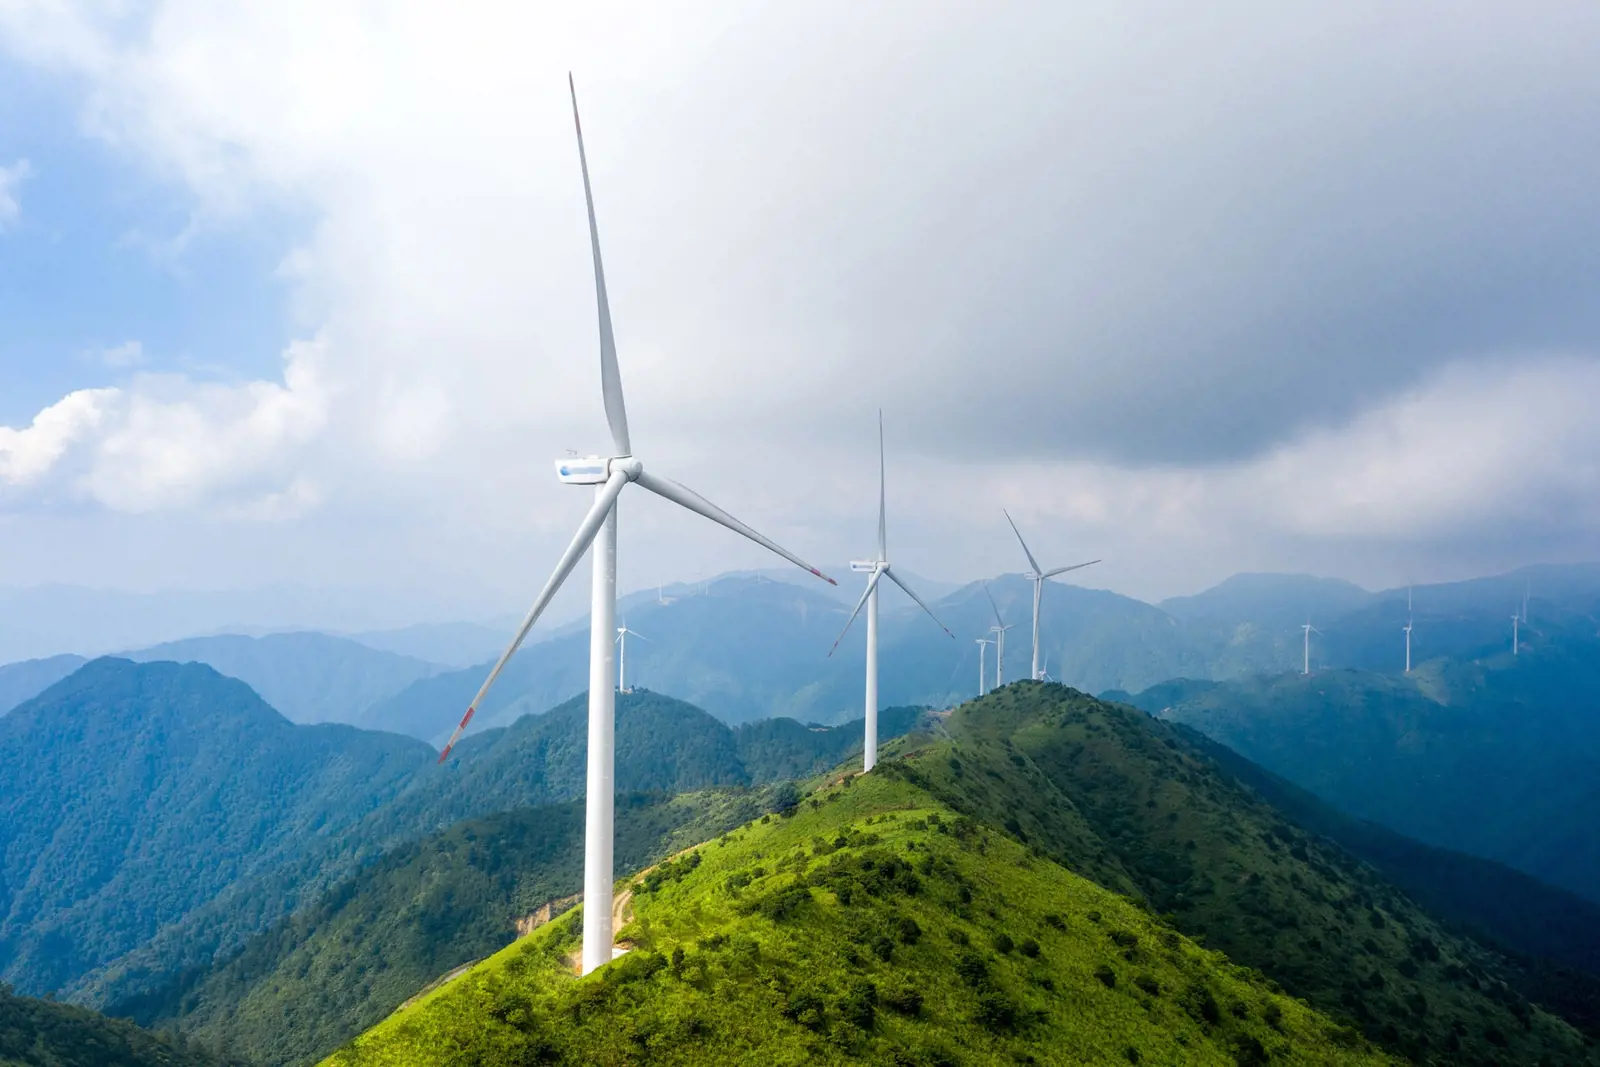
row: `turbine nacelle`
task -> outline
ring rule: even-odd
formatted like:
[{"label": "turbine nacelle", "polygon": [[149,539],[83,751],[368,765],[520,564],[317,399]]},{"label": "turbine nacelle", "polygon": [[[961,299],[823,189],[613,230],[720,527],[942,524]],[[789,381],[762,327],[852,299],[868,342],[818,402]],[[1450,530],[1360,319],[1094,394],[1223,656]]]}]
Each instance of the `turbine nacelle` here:
[{"label": "turbine nacelle", "polygon": [[641,462],[634,456],[606,457],[593,455],[579,458],[569,457],[554,461],[559,482],[571,485],[604,485],[614,471],[626,474],[630,482],[636,480],[643,469]]}]

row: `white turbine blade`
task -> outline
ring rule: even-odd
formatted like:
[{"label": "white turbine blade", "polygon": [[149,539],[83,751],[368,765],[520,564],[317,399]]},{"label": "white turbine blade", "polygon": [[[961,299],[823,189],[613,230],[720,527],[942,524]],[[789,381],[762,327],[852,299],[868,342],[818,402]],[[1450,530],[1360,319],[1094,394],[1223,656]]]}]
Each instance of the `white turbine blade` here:
[{"label": "white turbine blade", "polygon": [[1097,559],[1083,563],[1054,569],[1041,575],[1044,578],[1049,578],[1054,576],[1090,566],[1102,561]]},{"label": "white turbine blade", "polygon": [[886,573],[881,569],[875,569],[861,597],[842,630],[828,653],[829,658],[834,653],[868,599],[883,573]]},{"label": "white turbine blade", "polygon": [[950,636],[954,639],[954,634],[943,624],[920,597],[915,593],[890,569],[886,569],[881,573],[884,573],[909,596]]},{"label": "white turbine blade", "polygon": [[653,643],[650,639],[641,634],[630,629],[627,632],[629,636],[632,636],[639,640],[644,641],[647,643]]},{"label": "white turbine blade", "polygon": [[884,445],[882,412],[880,408],[879,413],[880,460],[880,504],[878,522],[878,557],[880,561],[887,559],[886,552],[886,503]]},{"label": "white turbine blade", "polygon": [[636,480],[639,485],[667,499],[741,534],[832,585],[837,585],[836,581],[730,515],[693,491],[672,480],[645,470],[637,475]]},{"label": "white turbine blade", "polygon": [[1003,507],[1003,513],[1011,526],[1030,564],[1035,575],[1042,575],[1042,570],[1031,553],[1014,521]]},{"label": "white turbine blade", "polygon": [[1001,617],[997,605],[993,599],[991,592],[990,594],[986,581],[983,586],[986,596],[991,604],[992,609],[998,625],[1004,627],[1003,619]]},{"label": "white turbine blade", "polygon": [[506,664],[523,642],[527,634],[589,546],[628,480],[625,472],[613,472],[579,527],[571,543],[509,644],[474,697],[460,723],[442,751],[438,762],[443,763],[475,714],[476,710]]},{"label": "white turbine blade", "polygon": [[607,292],[604,276],[596,217],[573,80],[569,71],[569,89],[571,93],[591,240],[597,298],[601,355],[601,379],[605,412],[618,455],[627,456],[632,454]]}]

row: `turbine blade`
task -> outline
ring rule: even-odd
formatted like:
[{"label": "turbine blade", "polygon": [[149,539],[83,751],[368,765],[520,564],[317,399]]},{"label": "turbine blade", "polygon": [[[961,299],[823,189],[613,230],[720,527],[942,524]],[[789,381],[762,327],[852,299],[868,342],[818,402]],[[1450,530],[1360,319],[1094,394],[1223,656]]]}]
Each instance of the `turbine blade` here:
[{"label": "turbine blade", "polygon": [[1054,569],[1041,575],[1044,578],[1049,578],[1057,575],[1086,567],[1102,561],[1097,559],[1083,563]]},{"label": "turbine blade", "polygon": [[880,504],[878,522],[878,557],[880,561],[887,559],[886,552],[886,505],[884,443],[882,411],[880,407],[879,414],[880,461]]},{"label": "turbine blade", "polygon": [[1006,509],[1002,508],[1003,513],[1011,526],[1030,564],[1035,575],[1042,575],[1042,570],[1028,548],[1019,530]]},{"label": "turbine blade", "polygon": [[646,470],[640,472],[636,479],[637,483],[652,492],[697,513],[746,537],[832,585],[837,585],[836,581],[735,518],[690,489],[672,480]]},{"label": "turbine blade", "polygon": [[848,631],[884,572],[882,569],[875,569],[860,599],[830,650],[827,657],[831,657]]},{"label": "turbine blade", "polygon": [[587,208],[596,286],[601,354],[601,380],[605,412],[618,455],[626,456],[632,453],[603,268],[595,211],[573,79],[569,71],[569,88],[572,98],[575,125]]},{"label": "turbine blade", "polygon": [[890,569],[882,571],[922,608],[934,622],[950,636],[954,639],[954,634],[942,623],[923,600],[914,592]]},{"label": "turbine blade", "polygon": [[983,586],[986,596],[991,604],[994,615],[996,619],[997,625],[1004,626],[1003,620],[998,612],[998,608],[989,590],[986,581]]},{"label": "turbine blade", "polygon": [[438,762],[442,764],[448,757],[486,695],[506,664],[523,642],[527,634],[589,546],[628,480],[625,473],[619,471],[612,474],[579,527],[575,536],[513,638],[474,697],[460,723],[442,751]]}]

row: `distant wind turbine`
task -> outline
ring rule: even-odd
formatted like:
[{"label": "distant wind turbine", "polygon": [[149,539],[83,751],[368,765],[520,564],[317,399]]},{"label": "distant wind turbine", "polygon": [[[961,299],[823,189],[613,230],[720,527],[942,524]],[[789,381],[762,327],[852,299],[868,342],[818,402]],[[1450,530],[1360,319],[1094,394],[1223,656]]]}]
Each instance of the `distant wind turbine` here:
[{"label": "distant wind turbine", "polygon": [[980,650],[979,679],[978,694],[979,698],[985,695],[986,673],[986,647],[994,642],[984,638],[974,639]]},{"label": "distant wind turbine", "polygon": [[1312,633],[1316,633],[1320,635],[1322,632],[1310,624],[1309,621],[1303,625],[1304,635],[1304,653],[1303,674],[1309,675],[1309,638]]},{"label": "distant wind turbine", "polygon": [[611,679],[616,611],[617,500],[631,482],[746,537],[833,585],[833,580],[686,487],[646,469],[631,447],[591,190],[575,94],[569,74],[580,163],[586,200],[597,298],[603,404],[614,445],[614,454],[556,461],[557,478],[565,484],[595,486],[596,498],[562,557],[509,644],[479,690],[439,758],[443,763],[499,675],[584,553],[592,548],[592,582],[586,790],[585,854],[582,971],[586,974],[613,958],[612,908],[614,824],[614,742],[615,692]]},{"label": "distant wind turbine", "polygon": [[1411,637],[1413,629],[1412,590],[1408,584],[1408,621],[1403,629],[1405,636],[1405,673],[1409,674],[1411,670]]},{"label": "distant wind turbine", "polygon": [[852,571],[869,574],[866,589],[828,654],[830,658],[864,606],[867,605],[864,771],[871,771],[876,764],[877,752],[878,686],[878,582],[885,575],[903,590],[937,624],[953,639],[954,635],[938,619],[922,599],[892,570],[886,554],[886,488],[882,414],[879,410],[880,463],[880,494],[876,559],[850,562]]},{"label": "distant wind turbine", "polygon": [[618,692],[627,693],[633,692],[626,685],[626,645],[627,637],[631,635],[645,641],[650,641],[643,635],[630,629],[624,620],[623,626],[617,627],[617,642],[619,651]]},{"label": "distant wind turbine", "polygon": [[1519,632],[1518,625],[1521,618],[1515,611],[1512,616],[1513,628],[1513,656],[1519,655]]},{"label": "distant wind turbine", "polygon": [[1028,560],[1031,570],[1026,576],[1033,584],[1032,645],[1031,675],[1034,680],[1042,680],[1040,657],[1040,615],[1043,583],[1046,579],[1100,562],[1095,560],[1045,571],[1039,565],[1026,544],[1019,530],[1007,511],[1003,508],[1003,513],[1011,526]]},{"label": "distant wind turbine", "polygon": [[1003,679],[1003,662],[1005,633],[1016,624],[1005,625],[990,591],[984,582],[984,591],[989,600],[996,619],[996,625],[990,628],[990,632],[996,634],[997,657],[995,677],[995,689],[1001,688],[1004,684]]}]

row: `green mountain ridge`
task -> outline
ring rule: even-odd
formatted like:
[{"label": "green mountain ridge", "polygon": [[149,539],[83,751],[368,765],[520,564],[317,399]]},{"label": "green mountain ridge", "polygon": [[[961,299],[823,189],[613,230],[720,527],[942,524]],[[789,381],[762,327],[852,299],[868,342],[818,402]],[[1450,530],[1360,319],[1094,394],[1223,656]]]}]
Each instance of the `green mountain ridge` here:
[{"label": "green mountain ridge", "polygon": [[92,662],[0,720],[0,833],[0,975],[23,991],[56,989],[141,944],[228,886],[279,865],[354,822],[395,792],[430,752],[417,741],[338,726],[295,727],[242,684],[200,665],[150,664],[105,659]]},{"label": "green mountain ridge", "polygon": [[[884,765],[888,773],[904,773],[952,807],[1011,833],[1078,873],[1147,901],[1152,910],[1171,916],[1177,928],[1227,953],[1235,962],[1259,969],[1320,1010],[1362,1028],[1370,1038],[1421,1063],[1534,1063],[1545,1053],[1575,1054],[1585,1046],[1574,1030],[1537,1009],[1506,982],[1517,974],[1499,955],[1444,928],[1369,866],[1293,824],[1172,727],[1133,708],[1109,704],[1058,686],[1023,681],[951,713],[947,741],[929,744],[932,757]],[[1531,1036],[1527,1023],[1539,1019],[1562,1036],[1552,1045]],[[915,751],[912,738],[890,747]]]},{"label": "green mountain ridge", "polygon": [[[112,1011],[151,1026],[178,1028],[208,1044],[248,1050],[255,1063],[286,1064],[317,1060],[381,1019],[435,978],[506,947],[532,917],[582,890],[583,804],[571,802],[468,820],[386,854],[319,899],[250,940],[238,954],[210,968],[180,977],[162,990],[113,1006]],[[772,793],[733,790],[666,797],[635,794],[618,798],[615,852],[618,865],[637,868],[773,810]]]},{"label": "green mountain ridge", "polygon": [[[385,852],[469,817],[580,797],[583,787],[584,701],[467,740],[458,760],[437,768],[432,749],[414,740],[341,726],[290,724],[241,683],[200,665],[141,664],[107,658],[90,664],[0,721],[0,770],[9,788],[0,798],[0,975],[28,993],[52,992],[99,1009],[163,988],[178,974],[205,968]],[[831,729],[770,722],[735,731],[690,705],[640,691],[618,701],[619,789],[671,792],[756,782],[830,766],[860,747],[860,723]],[[919,711],[885,711],[885,732],[909,729]]]},{"label": "green mountain ridge", "polygon": [[1266,980],[1190,943],[1125,900],[1030,853],[1012,839],[967,820],[902,779],[875,775],[822,788],[788,818],[764,818],[656,868],[631,886],[631,919],[619,935],[634,947],[627,956],[580,980],[566,961],[579,929],[573,915],[556,921],[401,1010],[326,1061],[337,1067],[424,1064],[781,1064],[1037,1062],[1373,1064],[1391,1062],[1359,1037],[1272,990]]},{"label": "green mountain ridge", "polygon": [[0,1067],[225,1067],[225,1061],[206,1050],[179,1037],[150,1033],[123,1021],[110,1019],[79,1007],[12,995],[9,989],[0,984]]}]

